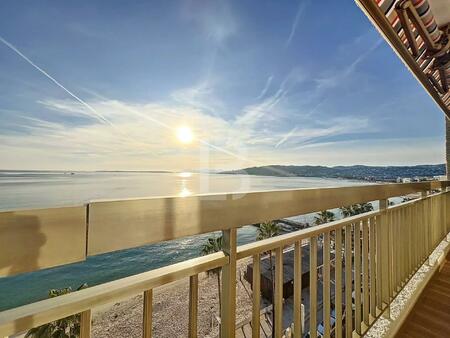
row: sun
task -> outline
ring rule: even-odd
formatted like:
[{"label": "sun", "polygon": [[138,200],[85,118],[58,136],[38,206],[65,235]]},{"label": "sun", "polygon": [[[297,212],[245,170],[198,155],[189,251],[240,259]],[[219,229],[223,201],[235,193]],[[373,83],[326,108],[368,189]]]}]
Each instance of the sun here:
[{"label": "sun", "polygon": [[192,142],[194,137],[192,130],[189,127],[185,126],[181,126],[183,127],[179,127],[176,131],[176,135],[179,141],[184,144],[188,144]]}]

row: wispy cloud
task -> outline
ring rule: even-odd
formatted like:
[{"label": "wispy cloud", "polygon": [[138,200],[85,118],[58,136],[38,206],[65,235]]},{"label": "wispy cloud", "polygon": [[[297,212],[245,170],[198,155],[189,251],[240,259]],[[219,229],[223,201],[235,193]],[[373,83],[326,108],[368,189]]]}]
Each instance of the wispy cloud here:
[{"label": "wispy cloud", "polygon": [[256,99],[259,100],[265,96],[270,87],[272,80],[273,80],[273,76],[272,75],[267,78],[265,85],[260,93]]},{"label": "wispy cloud", "polygon": [[183,10],[183,14],[185,18],[197,24],[206,38],[216,44],[221,46],[232,36],[237,32],[238,25],[234,14],[230,6],[230,2],[220,0],[218,1],[186,1]]},{"label": "wispy cloud", "polygon": [[318,89],[328,89],[336,87],[343,84],[343,82],[352,76],[356,70],[358,65],[361,63],[380,46],[383,40],[382,38],[377,38],[375,42],[366,50],[355,58],[345,67],[341,69],[337,69],[328,71],[324,74],[316,79],[316,82]]},{"label": "wispy cloud", "polygon": [[297,130],[298,129],[296,125],[295,127],[291,129],[288,133],[283,136],[277,144],[276,142],[275,148],[277,148],[288,140]]},{"label": "wispy cloud", "polygon": [[198,84],[193,86],[177,90],[171,93],[171,98],[177,102],[177,103],[186,105],[201,109],[215,115],[224,108],[224,104],[217,98],[214,92],[214,87],[211,80],[205,80]]},{"label": "wispy cloud", "polygon": [[[98,108],[94,108],[94,105],[85,101],[64,86],[57,80],[27,57],[16,47],[0,36],[0,41],[55,84],[74,99],[77,103],[51,100],[37,101],[52,110],[64,113],[93,117],[97,118],[100,122],[108,124],[122,140],[128,141],[134,146],[143,146],[147,149],[152,142],[145,141],[135,137],[137,126],[133,128],[128,128],[123,124],[119,126],[114,123],[103,115]],[[134,114],[139,117],[151,122],[158,127],[165,129],[172,133],[175,129],[175,124],[165,123],[159,118],[155,118],[150,114],[141,113],[141,109],[135,109],[134,107],[122,105],[123,109]],[[190,91],[180,92],[177,98],[189,102],[185,102],[201,108],[207,108],[199,104],[200,100],[196,100],[197,97],[208,93],[208,85],[203,87],[193,88]],[[214,144],[198,136],[198,141],[202,144],[227,155],[232,156],[241,160],[247,160],[244,157],[220,146]],[[108,106],[119,106],[122,104],[116,101],[110,101]],[[112,110],[106,110],[110,114]],[[104,105],[104,102],[99,105]]]},{"label": "wispy cloud", "polygon": [[[261,98],[256,100],[259,102],[244,107],[235,119],[235,125],[241,128],[255,128],[257,123],[263,119],[268,120],[273,120],[277,118],[273,113],[276,106],[280,104],[287,96],[289,92],[294,86],[303,81],[305,77],[301,69],[296,67],[292,68],[279,85],[277,91],[273,94],[268,96],[260,94]],[[272,81],[272,79],[267,81],[265,87],[268,87],[267,83]]]},{"label": "wispy cloud", "polygon": [[320,142],[321,139],[325,137],[327,138],[345,135],[358,134],[363,132],[367,133],[375,131],[375,127],[371,126],[368,118],[362,117],[357,117],[345,117],[333,118],[321,123],[319,127],[304,127],[302,128],[298,126],[292,129],[286,134],[275,144],[275,148],[277,148],[283,144],[290,142],[290,146],[296,148],[303,145]]},{"label": "wispy cloud", "polygon": [[297,27],[302,16],[307,6],[308,0],[299,0],[299,5],[297,10],[296,15],[292,23],[290,33],[287,40],[286,41],[286,47],[288,47],[292,41],[293,38],[297,30]]},{"label": "wispy cloud", "polygon": [[110,121],[108,121],[105,117],[98,113],[95,109],[69,90],[53,77],[48,73],[36,64],[30,59],[22,53],[19,49],[9,42],[0,36],[0,42],[1,42],[13,51],[33,67],[60,88],[81,104],[87,108],[90,112],[94,114],[94,116],[102,122],[107,123],[112,125]]}]

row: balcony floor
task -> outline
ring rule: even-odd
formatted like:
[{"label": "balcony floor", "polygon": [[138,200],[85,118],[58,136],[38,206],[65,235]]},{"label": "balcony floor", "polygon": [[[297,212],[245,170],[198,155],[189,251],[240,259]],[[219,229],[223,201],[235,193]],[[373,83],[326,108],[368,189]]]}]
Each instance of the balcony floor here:
[{"label": "balcony floor", "polygon": [[416,338],[450,337],[450,254],[446,256],[446,261],[441,271],[436,272],[424,290],[396,336],[398,338]]}]

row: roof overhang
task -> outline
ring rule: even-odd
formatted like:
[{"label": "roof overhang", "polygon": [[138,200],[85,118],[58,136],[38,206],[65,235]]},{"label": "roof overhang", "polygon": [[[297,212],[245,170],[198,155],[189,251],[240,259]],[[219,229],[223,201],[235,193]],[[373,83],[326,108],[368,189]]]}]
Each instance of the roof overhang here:
[{"label": "roof overhang", "polygon": [[[446,115],[450,119],[450,0],[354,0],[394,50],[406,66],[423,86]],[[440,31],[436,37],[436,30]]]}]

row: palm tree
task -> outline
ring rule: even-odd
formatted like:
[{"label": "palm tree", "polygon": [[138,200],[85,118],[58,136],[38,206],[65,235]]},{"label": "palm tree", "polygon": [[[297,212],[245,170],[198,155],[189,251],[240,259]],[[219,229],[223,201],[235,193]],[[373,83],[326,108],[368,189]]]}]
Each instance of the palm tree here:
[{"label": "palm tree", "polygon": [[[221,251],[222,251],[223,247],[223,238],[224,237],[221,236],[217,237],[212,237],[208,238],[206,243],[203,246],[201,252],[202,255],[206,255]],[[206,271],[210,275],[215,275],[217,278],[218,295],[219,301],[219,313],[221,313],[221,267],[219,267]]]},{"label": "palm tree", "polygon": [[[25,335],[25,338],[76,338],[80,336],[80,322],[81,318],[80,314],[75,314],[40,326],[35,328],[30,329]],[[58,289],[53,289],[49,290],[49,298],[53,298],[62,295],[67,294],[72,292],[72,290],[69,286],[68,288]],[[76,291],[86,288],[88,284],[83,284],[78,287]]]},{"label": "palm tree", "polygon": [[[277,236],[280,232],[280,228],[279,225],[271,221],[272,222],[266,222],[259,225],[258,231],[257,240],[261,240]],[[273,305],[272,312],[272,336],[275,337],[275,329],[274,325],[275,321],[274,297],[275,283],[274,271],[272,255],[272,249],[269,252],[269,265],[271,273],[272,285],[272,307]]]},{"label": "palm tree", "polygon": [[359,209],[360,213],[364,213],[368,212],[373,211],[373,205],[370,203],[360,203],[359,205]]},{"label": "palm tree", "polygon": [[339,208],[341,212],[344,217],[348,217],[357,215],[359,214],[368,212],[373,211],[373,205],[370,203],[358,203],[360,204],[356,204],[349,206]]},{"label": "palm tree", "polygon": [[340,210],[344,218],[347,217],[353,216],[354,215],[354,211],[353,206],[347,206],[345,207],[341,207]]},{"label": "palm tree", "polygon": [[334,221],[335,219],[335,215],[333,212],[326,210],[319,212],[314,218],[314,222],[317,226],[318,225]]}]

